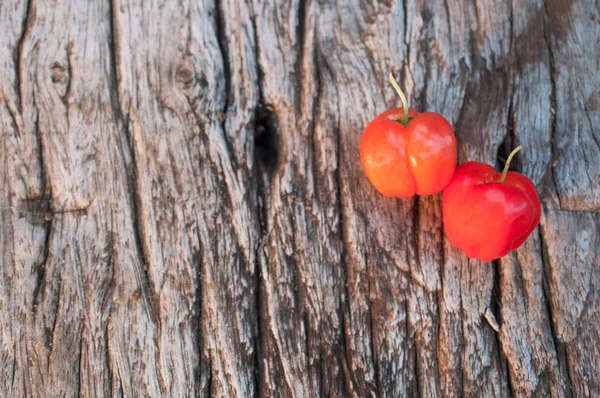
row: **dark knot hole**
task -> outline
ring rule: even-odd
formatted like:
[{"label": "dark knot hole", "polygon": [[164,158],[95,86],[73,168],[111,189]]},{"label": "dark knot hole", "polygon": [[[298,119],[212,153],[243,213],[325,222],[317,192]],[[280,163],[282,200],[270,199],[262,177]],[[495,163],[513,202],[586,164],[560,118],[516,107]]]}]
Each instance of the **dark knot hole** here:
[{"label": "dark knot hole", "polygon": [[259,104],[255,110],[254,126],[255,136],[255,155],[258,163],[266,172],[271,173],[276,169],[279,161],[279,137],[277,131],[278,122],[276,113],[270,105]]}]

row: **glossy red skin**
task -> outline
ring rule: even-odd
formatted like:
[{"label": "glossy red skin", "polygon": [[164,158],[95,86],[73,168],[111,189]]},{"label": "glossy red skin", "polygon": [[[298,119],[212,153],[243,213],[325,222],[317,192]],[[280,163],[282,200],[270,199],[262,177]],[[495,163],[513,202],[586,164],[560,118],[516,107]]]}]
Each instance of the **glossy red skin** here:
[{"label": "glossy red skin", "polygon": [[504,256],[521,245],[537,226],[541,215],[541,204],[535,187],[531,180],[523,175],[515,172],[508,172],[503,184],[499,182],[501,175],[492,167],[486,164],[477,162],[468,162],[459,166],[442,196],[444,230],[447,238],[453,245],[463,250],[468,257],[477,258],[483,261],[491,261]]},{"label": "glossy red skin", "polygon": [[412,118],[406,127],[399,122],[403,117],[403,108],[395,108],[382,113],[367,125],[362,135],[360,145],[360,154],[362,165],[369,180],[379,192],[385,196],[407,198],[416,195],[430,195],[441,191],[449,182],[456,167],[456,141],[454,133],[448,121],[441,115],[433,112],[419,113],[409,108],[409,116]]}]

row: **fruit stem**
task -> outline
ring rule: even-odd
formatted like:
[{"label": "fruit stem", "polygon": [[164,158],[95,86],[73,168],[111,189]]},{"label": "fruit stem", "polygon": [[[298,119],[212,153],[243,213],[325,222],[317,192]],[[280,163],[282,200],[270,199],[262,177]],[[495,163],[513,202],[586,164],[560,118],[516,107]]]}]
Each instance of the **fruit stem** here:
[{"label": "fruit stem", "polygon": [[404,113],[404,119],[400,122],[406,126],[408,124],[409,120],[408,104],[407,99],[405,95],[394,78],[391,72],[389,75],[390,81],[392,85],[400,97],[400,98],[402,102]]},{"label": "fruit stem", "polygon": [[503,183],[509,170],[510,164],[512,160],[512,159],[518,151],[522,149],[522,145],[519,145],[511,152],[507,159],[503,172],[499,181],[501,183]]}]

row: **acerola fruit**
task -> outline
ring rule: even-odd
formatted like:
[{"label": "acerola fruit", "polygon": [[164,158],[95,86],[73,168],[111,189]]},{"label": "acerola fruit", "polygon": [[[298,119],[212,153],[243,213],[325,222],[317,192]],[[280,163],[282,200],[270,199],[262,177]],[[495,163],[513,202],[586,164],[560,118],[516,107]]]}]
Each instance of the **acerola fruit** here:
[{"label": "acerola fruit", "polygon": [[379,115],[367,125],[362,135],[360,143],[360,158],[367,177],[376,189],[385,196],[407,198],[416,195],[430,195],[442,191],[451,179],[456,167],[456,139],[451,125],[442,115],[432,112],[419,113],[408,107],[406,98],[390,73],[390,78],[403,103],[403,107],[389,110]]},{"label": "acerola fruit", "polygon": [[509,157],[503,173],[497,173],[495,169],[489,165],[477,162],[467,162],[458,167],[442,196],[443,223],[446,236],[452,245],[463,250],[468,257],[477,258],[483,261],[491,261],[502,257],[521,246],[538,224],[541,216],[541,205],[535,186],[530,179],[520,173],[507,171],[513,155],[522,147],[518,146]]}]

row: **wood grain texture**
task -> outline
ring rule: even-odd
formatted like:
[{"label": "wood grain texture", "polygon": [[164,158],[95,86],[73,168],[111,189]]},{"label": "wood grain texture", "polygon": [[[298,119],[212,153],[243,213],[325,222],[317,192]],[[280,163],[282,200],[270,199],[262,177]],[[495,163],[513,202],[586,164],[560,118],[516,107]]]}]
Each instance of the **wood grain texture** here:
[{"label": "wood grain texture", "polygon": [[[600,396],[600,139],[599,66],[600,7],[594,0],[500,1],[483,0],[349,1],[300,0],[88,1],[0,1],[0,279],[0,396],[206,396],[245,397],[252,396],[591,397]],[[544,206],[540,226],[519,250],[491,264],[470,260],[443,239],[440,195],[402,200],[381,197],[364,177],[357,154],[361,131],[373,116],[400,103],[386,78],[392,71],[415,109],[439,111],[449,119],[457,133],[459,161],[477,160],[501,167],[511,147],[524,145],[513,166],[534,180]]]}]

